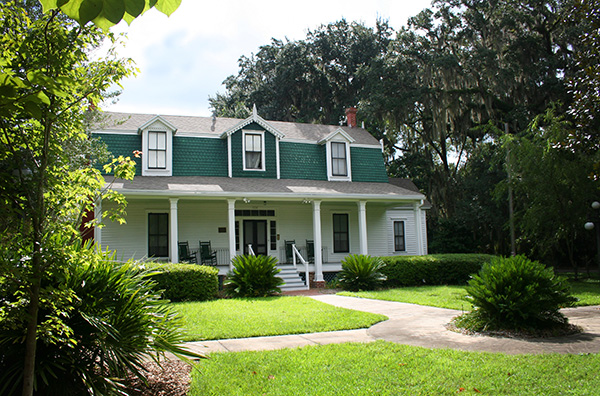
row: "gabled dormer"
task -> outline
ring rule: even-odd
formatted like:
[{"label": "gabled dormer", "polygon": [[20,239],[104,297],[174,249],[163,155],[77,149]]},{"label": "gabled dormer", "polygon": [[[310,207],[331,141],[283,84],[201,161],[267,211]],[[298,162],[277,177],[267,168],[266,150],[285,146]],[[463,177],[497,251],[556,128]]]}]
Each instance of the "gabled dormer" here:
[{"label": "gabled dormer", "polygon": [[352,181],[351,166],[351,155],[350,144],[355,141],[352,137],[341,128],[339,128],[318,142],[318,144],[324,145],[326,149],[327,177],[329,181]]},{"label": "gabled dormer", "polygon": [[138,132],[142,138],[142,150],[143,154],[142,161],[142,176],[171,176],[173,167],[172,163],[173,153],[173,136],[177,130],[175,126],[162,117],[157,115],[139,127]]},{"label": "gabled dormer", "polygon": [[279,142],[285,135],[257,114],[257,109],[254,105],[252,115],[221,134],[221,138],[227,139],[228,154],[228,177],[236,177],[280,178]]}]

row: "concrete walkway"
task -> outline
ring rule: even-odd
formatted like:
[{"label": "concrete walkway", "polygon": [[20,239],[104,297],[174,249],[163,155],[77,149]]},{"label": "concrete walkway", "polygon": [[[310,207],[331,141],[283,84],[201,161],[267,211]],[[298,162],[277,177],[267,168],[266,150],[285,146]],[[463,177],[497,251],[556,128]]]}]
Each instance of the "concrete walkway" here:
[{"label": "concrete walkway", "polygon": [[450,348],[462,350],[500,352],[511,354],[534,353],[600,353],[600,306],[570,308],[562,311],[569,319],[570,323],[578,325],[584,329],[583,333],[571,336],[529,340],[465,335],[447,330],[445,326],[455,316],[460,315],[461,311],[402,303],[340,296],[329,294],[311,295],[316,300],[340,307],[386,315],[390,319],[377,324],[368,329],[350,330],[307,334],[192,342],[184,344],[187,348],[204,354],[214,352],[257,350],[269,350],[336,343],[351,342],[371,342],[377,340],[384,340],[402,344],[432,348]]}]

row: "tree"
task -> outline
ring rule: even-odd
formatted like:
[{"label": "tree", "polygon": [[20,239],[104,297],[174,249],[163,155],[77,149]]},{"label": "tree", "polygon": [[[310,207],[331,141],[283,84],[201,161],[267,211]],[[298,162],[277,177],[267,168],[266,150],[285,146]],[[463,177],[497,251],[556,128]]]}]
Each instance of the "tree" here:
[{"label": "tree", "polygon": [[578,267],[577,250],[581,254],[584,250],[577,247],[586,245],[585,241],[587,236],[583,226],[586,218],[589,202],[593,201],[595,194],[600,184],[588,176],[592,171],[595,158],[582,151],[574,151],[559,144],[573,131],[573,125],[562,116],[557,116],[551,108],[547,113],[536,118],[530,127],[528,135],[514,138],[507,141],[514,159],[512,165],[515,176],[512,181],[519,205],[517,209],[521,233],[521,244],[530,249],[531,254],[556,264],[566,259],[576,271]]},{"label": "tree", "polygon": [[[51,10],[32,22],[22,7],[10,3],[0,5],[0,46],[2,53],[0,66],[0,202],[6,222],[0,238],[5,251],[20,259],[18,264],[2,268],[3,282],[18,282],[27,292],[27,331],[23,336],[26,346],[23,388],[23,395],[31,395],[33,391],[37,334],[39,330],[38,313],[41,299],[52,300],[55,289],[42,287],[42,280],[49,274],[60,272],[60,263],[53,259],[53,250],[61,248],[59,240],[78,238],[77,231],[83,212],[92,209],[94,200],[107,199],[115,201],[122,210],[125,201],[122,196],[104,188],[104,179],[98,169],[90,167],[82,151],[73,156],[72,149],[86,145],[85,116],[90,107],[95,107],[122,78],[132,73],[132,67],[128,60],[117,59],[111,49],[105,59],[93,61],[88,58],[89,50],[99,45],[105,35],[93,26],[81,26],[59,17],[59,10]],[[133,162],[128,157],[114,160],[105,170],[125,178],[133,178]],[[111,214],[117,217],[118,211]]]},{"label": "tree", "polygon": [[309,31],[305,40],[295,41],[284,41],[273,39],[270,45],[261,46],[258,52],[248,57],[242,56],[239,61],[239,71],[237,76],[229,76],[224,82],[227,90],[226,94],[218,94],[209,100],[212,108],[217,116],[244,116],[255,103],[262,115],[273,120],[337,124],[344,113],[345,108],[356,105],[360,100],[364,84],[361,72],[374,59],[387,49],[391,30],[386,22],[378,21],[375,29],[369,28],[355,22],[350,23],[342,20],[335,23],[323,25],[314,31]]}]

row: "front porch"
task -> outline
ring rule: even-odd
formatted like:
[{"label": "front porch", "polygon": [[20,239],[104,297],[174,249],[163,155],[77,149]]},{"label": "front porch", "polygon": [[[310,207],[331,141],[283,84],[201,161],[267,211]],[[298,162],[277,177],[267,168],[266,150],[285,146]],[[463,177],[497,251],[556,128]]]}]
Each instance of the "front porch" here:
[{"label": "front porch", "polygon": [[[341,271],[341,261],[350,254],[390,255],[397,254],[424,254],[426,243],[424,231],[419,225],[424,225],[425,219],[421,212],[420,203],[378,200],[326,199],[270,199],[266,197],[213,198],[183,196],[179,198],[138,196],[129,195],[128,199],[127,224],[106,223],[105,228],[95,228],[95,239],[105,249],[116,250],[119,259],[157,260],[180,262],[178,247],[179,242],[187,242],[189,249],[198,252],[201,242],[209,242],[217,260],[211,264],[217,266],[220,275],[225,275],[231,268],[231,259],[237,255],[248,254],[251,248],[255,254],[269,255],[277,258],[280,264],[292,264],[292,258],[286,245],[295,244],[299,254],[296,267],[299,273],[306,274],[306,268],[300,257],[308,262],[308,272],[313,273],[315,282],[324,282],[324,273],[335,273]],[[402,235],[398,234],[395,225],[399,220],[402,224]],[[397,238],[401,238],[401,250],[395,249],[399,246]]]}]

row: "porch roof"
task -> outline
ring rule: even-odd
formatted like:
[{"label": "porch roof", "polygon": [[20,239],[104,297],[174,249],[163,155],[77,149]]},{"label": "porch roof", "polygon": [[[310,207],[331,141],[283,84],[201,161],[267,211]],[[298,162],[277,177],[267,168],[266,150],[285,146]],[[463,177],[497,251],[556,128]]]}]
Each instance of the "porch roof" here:
[{"label": "porch roof", "polygon": [[[372,200],[394,202],[420,201],[426,199],[423,194],[389,183],[361,182],[337,182],[297,179],[275,179],[181,176],[166,177],[154,176],[136,176],[133,181],[115,180],[112,188],[128,196],[144,196],[151,197],[155,196],[182,197],[215,198],[243,198],[293,200],[311,199],[334,200]],[[105,181],[112,182],[113,178],[107,176]]]}]

